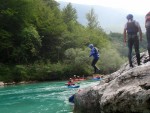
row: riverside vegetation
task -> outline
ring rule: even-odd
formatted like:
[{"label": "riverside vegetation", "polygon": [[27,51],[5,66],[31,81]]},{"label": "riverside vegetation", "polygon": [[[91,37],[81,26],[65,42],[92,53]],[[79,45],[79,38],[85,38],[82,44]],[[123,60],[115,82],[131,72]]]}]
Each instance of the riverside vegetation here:
[{"label": "riverside vegetation", "polygon": [[[127,47],[123,48],[123,39],[122,34],[118,33],[114,33],[106,34],[100,26],[97,16],[94,11],[94,8],[87,12],[85,16],[88,25],[84,26],[77,21],[78,18],[76,9],[72,7],[72,4],[70,3],[65,7],[61,10],[59,7],[59,3],[53,0],[0,0],[0,81],[7,82],[34,81],[43,81],[60,80],[65,79],[70,77],[74,74],[79,75],[90,75],[92,71],[91,64],[90,66],[89,50],[87,46],[90,42],[100,49],[100,60],[98,64],[103,74],[111,73],[115,71],[126,61],[127,51]],[[145,49],[146,41],[143,41],[142,51]]]}]

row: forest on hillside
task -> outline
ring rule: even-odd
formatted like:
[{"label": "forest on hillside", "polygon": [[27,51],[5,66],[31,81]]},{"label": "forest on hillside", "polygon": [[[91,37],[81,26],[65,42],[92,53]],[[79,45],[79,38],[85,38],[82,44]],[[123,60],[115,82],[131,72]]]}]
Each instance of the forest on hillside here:
[{"label": "forest on hillside", "polygon": [[[59,7],[59,3],[53,0],[0,0],[0,81],[8,82],[31,81],[35,81],[63,80],[75,75],[83,76],[82,75],[88,76],[93,72],[93,68],[91,66],[91,62],[92,58],[89,58],[89,54],[90,50],[87,46],[91,43],[95,45],[100,51],[100,59],[97,64],[101,70],[101,74],[106,74],[111,73],[115,71],[127,60],[126,56],[127,47],[123,48],[123,39],[122,34],[114,33],[106,34],[101,27],[98,21],[97,15],[95,14],[94,9],[89,10],[85,16],[88,22],[89,23],[85,26],[82,25],[77,21],[78,17],[76,9],[72,7],[72,4],[70,3],[65,7],[61,10]],[[146,41],[143,42],[142,51],[145,50]]]}]

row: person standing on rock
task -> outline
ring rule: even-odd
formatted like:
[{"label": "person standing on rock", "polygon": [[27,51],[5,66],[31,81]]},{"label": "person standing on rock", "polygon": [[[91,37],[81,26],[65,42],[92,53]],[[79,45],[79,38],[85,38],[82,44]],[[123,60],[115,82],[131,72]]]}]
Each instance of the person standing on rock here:
[{"label": "person standing on rock", "polygon": [[[128,14],[126,18],[127,18],[127,23],[125,24],[124,31],[124,42],[126,46],[126,42],[128,41],[128,58],[130,67],[133,67],[132,60],[132,48],[134,44],[134,47],[136,55],[137,60],[137,64],[140,65],[140,57],[139,46],[139,42],[138,33],[139,31],[140,41],[142,41],[142,31],[140,26],[138,22],[134,20],[133,21],[133,16],[132,14]],[[128,35],[128,40],[127,40],[126,35]]]},{"label": "person standing on rock", "polygon": [[148,61],[150,61],[150,12],[148,12],[145,17],[145,23],[146,33],[147,41],[148,45],[147,46],[149,57]]},{"label": "person standing on rock", "polygon": [[100,70],[96,65],[97,61],[98,62],[100,54],[99,56],[99,51],[96,47],[95,48],[93,44],[89,44],[89,46],[87,46],[91,49],[90,54],[89,58],[90,57],[93,56],[93,59],[91,64],[94,69],[94,73],[95,75],[98,71],[99,74]]}]

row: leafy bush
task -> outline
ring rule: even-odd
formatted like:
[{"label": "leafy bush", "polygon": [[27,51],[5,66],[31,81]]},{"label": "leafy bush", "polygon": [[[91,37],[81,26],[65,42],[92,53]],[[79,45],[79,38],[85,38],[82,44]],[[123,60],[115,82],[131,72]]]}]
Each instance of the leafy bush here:
[{"label": "leafy bush", "polygon": [[65,51],[66,60],[65,58],[65,63],[70,65],[71,68],[72,66],[73,71],[72,69],[72,74],[78,74],[80,75],[85,74],[89,74],[90,71],[91,73],[90,63],[91,65],[90,61],[88,49],[82,50],[84,49],[77,48],[75,49],[71,48]]},{"label": "leafy bush", "polygon": [[121,58],[119,54],[116,50],[109,48],[105,49],[105,48],[101,50],[100,61],[97,63],[100,65],[100,69],[104,72],[102,73],[111,73],[117,70],[126,60],[125,58]]},{"label": "leafy bush", "polygon": [[11,73],[13,77],[13,81],[15,82],[19,82],[24,80],[28,80],[27,74],[27,70],[25,66],[23,65],[17,65],[12,69],[12,73]]},{"label": "leafy bush", "polygon": [[11,70],[12,67],[8,67],[7,65],[0,64],[0,81],[7,82],[12,82],[13,81],[13,77],[11,75],[12,71]]}]

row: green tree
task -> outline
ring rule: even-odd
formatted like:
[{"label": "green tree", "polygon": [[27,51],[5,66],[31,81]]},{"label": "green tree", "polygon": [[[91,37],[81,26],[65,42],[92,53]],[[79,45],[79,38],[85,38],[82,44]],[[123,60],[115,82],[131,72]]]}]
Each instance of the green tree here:
[{"label": "green tree", "polygon": [[66,24],[71,21],[77,22],[77,14],[76,9],[73,8],[71,3],[69,3],[63,10],[63,17],[64,21]]},{"label": "green tree", "polygon": [[[60,45],[62,38],[61,36],[63,32],[66,29],[62,19],[61,12],[58,8],[58,4],[53,0],[8,0],[10,1],[1,0],[0,3],[0,33],[2,37],[0,40],[1,41],[1,47],[0,51],[4,54],[0,54],[1,62],[10,63],[26,63],[30,61],[34,62],[38,57],[45,59],[51,59],[55,61],[57,47],[55,46]],[[37,39],[36,41],[34,40]],[[30,44],[30,49],[29,47]]]},{"label": "green tree", "polygon": [[98,17],[95,13],[93,8],[86,14],[86,18],[88,21],[88,25],[89,29],[93,29],[98,28],[100,27],[98,19]]},{"label": "green tree", "polygon": [[66,25],[67,25],[68,31],[72,31],[74,27],[74,26],[77,22],[77,14],[76,9],[73,8],[71,3],[70,3],[63,9],[62,13],[63,19]]},{"label": "green tree", "polygon": [[1,29],[0,32],[0,62],[8,62],[8,58],[9,59],[13,48],[12,39],[11,38],[12,34],[6,31]]},{"label": "green tree", "polygon": [[42,3],[38,4],[37,5],[36,17],[35,24],[40,36],[41,36],[42,44],[42,46],[40,50],[40,55],[42,59],[46,60],[48,59],[52,61],[52,62],[56,62],[57,60],[57,46],[59,46],[62,41],[62,35],[65,30],[66,32],[66,26],[63,21],[60,10],[58,9],[58,5],[52,0],[49,1],[45,0],[46,2],[47,3],[40,2]]},{"label": "green tree", "polygon": [[80,75],[84,73],[88,73],[92,70],[89,69],[91,69],[89,64],[90,64],[89,54],[88,53],[88,49],[84,49],[76,48],[77,49],[69,48],[71,49],[67,49],[65,52],[65,63],[71,66],[72,67],[71,70],[72,68],[72,73],[76,74],[80,74]]},{"label": "green tree", "polygon": [[[20,53],[15,51],[21,51],[25,53],[27,52],[25,51],[20,50],[21,42],[23,42],[23,39],[22,39],[20,34],[22,29],[28,25],[28,23],[30,23],[33,18],[32,13],[33,15],[33,10],[31,6],[32,1],[28,0],[8,0],[10,1],[1,0],[0,3],[0,33],[2,37],[0,40],[3,40],[2,45],[5,45],[5,47],[3,46],[0,51],[4,54],[0,54],[1,60],[1,62],[12,63],[17,63],[21,61],[16,60],[16,56],[18,56],[22,57]],[[22,60],[22,62],[26,62],[24,61]],[[8,41],[9,39],[9,43]]]}]

